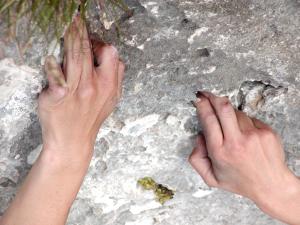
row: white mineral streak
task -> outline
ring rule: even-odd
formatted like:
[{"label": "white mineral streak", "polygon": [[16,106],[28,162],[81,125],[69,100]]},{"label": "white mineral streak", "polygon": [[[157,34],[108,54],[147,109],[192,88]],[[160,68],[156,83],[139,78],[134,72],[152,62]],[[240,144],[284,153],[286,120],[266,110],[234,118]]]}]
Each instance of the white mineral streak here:
[{"label": "white mineral streak", "polygon": [[180,120],[176,117],[171,115],[169,115],[166,120],[166,123],[171,126],[178,126],[180,124]]},{"label": "white mineral streak", "polygon": [[138,49],[143,50],[144,50],[144,44],[137,46]]},{"label": "white mineral streak", "polygon": [[40,153],[42,150],[43,145],[39,145],[39,146],[32,151],[31,151],[27,157],[27,163],[31,165],[34,164],[34,163],[38,157]]},{"label": "white mineral streak", "polygon": [[205,33],[210,29],[207,27],[202,27],[196,30],[195,31],[188,39],[188,43],[191,44],[193,43],[195,38],[200,36],[204,33]]},{"label": "white mineral streak", "polygon": [[147,9],[149,7],[157,5],[157,3],[152,1],[147,1],[149,2],[143,3],[141,4]]},{"label": "white mineral streak", "polygon": [[203,70],[203,74],[208,74],[213,73],[216,69],[218,67],[214,66],[210,66],[205,70]]},{"label": "white mineral streak", "polygon": [[158,122],[160,115],[156,114],[151,114],[153,115],[148,115],[142,118],[139,118],[136,120],[131,121],[130,119],[125,121],[125,125],[122,129],[121,132],[123,135],[138,136],[147,131],[147,129],[152,127],[153,126]]},{"label": "white mineral streak", "polygon": [[131,222],[126,222],[125,225],[153,225],[154,223],[155,222],[153,218],[147,217],[149,218],[145,218]]},{"label": "white mineral streak", "polygon": [[201,198],[211,194],[213,193],[213,190],[203,190],[199,189],[197,192],[193,193],[193,196],[197,198]]},{"label": "white mineral streak", "polygon": [[161,204],[158,202],[154,200],[141,204],[132,205],[130,208],[130,212],[133,214],[140,214],[141,212],[149,210],[154,209],[161,207]]}]

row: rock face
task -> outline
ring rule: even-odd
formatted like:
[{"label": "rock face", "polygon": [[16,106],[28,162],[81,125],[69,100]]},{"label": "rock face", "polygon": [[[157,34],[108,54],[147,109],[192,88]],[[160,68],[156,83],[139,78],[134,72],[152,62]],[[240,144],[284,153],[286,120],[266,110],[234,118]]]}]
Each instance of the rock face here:
[{"label": "rock face", "polygon": [[[136,10],[132,18],[120,24],[122,40],[121,44],[109,32],[107,36],[117,43],[127,67],[123,98],[116,110],[105,123],[98,136],[93,159],[84,183],[72,208],[68,221],[68,225],[143,225],[180,225],[209,224],[213,225],[236,224],[244,225],[255,224],[265,225],[281,224],[265,215],[249,201],[238,196],[218,190],[208,188],[197,174],[192,170],[187,161],[188,156],[192,149],[194,138],[200,128],[197,121],[194,108],[189,103],[194,97],[194,92],[198,90],[207,90],[228,96],[237,107],[269,123],[282,137],[286,152],[288,166],[300,176],[300,137],[298,133],[300,129],[300,87],[300,2],[296,0],[236,0],[228,1],[206,0],[197,1],[165,0],[127,0],[128,4]],[[32,68],[17,65],[10,59],[0,60],[0,212],[4,211],[39,151],[41,143],[41,133],[36,112],[36,99],[44,80],[39,68],[40,58],[45,52],[45,47],[41,41],[33,44],[41,48],[26,55],[26,61]],[[162,206],[155,202],[153,193],[143,192],[136,185],[138,178],[149,176],[176,191],[174,198]],[[2,52],[2,57],[13,57],[17,54],[12,46],[6,46]]]}]

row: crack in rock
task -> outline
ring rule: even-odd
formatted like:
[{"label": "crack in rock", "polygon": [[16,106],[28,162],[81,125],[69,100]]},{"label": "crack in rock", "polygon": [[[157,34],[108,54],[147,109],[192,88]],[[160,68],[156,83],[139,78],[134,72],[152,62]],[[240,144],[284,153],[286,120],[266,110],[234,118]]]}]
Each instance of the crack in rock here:
[{"label": "crack in rock", "polygon": [[279,97],[287,92],[288,89],[282,86],[274,86],[265,82],[261,81],[253,80],[255,81],[246,81],[241,84],[237,97],[238,103],[238,109],[248,113],[253,114],[258,111],[262,109],[262,108],[266,103],[267,100],[272,99]]}]

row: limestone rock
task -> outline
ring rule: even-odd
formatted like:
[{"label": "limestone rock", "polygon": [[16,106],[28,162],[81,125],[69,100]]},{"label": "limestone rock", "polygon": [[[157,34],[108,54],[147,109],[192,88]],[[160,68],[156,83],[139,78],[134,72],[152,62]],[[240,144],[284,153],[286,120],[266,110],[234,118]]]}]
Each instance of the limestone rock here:
[{"label": "limestone rock", "polygon": [[[267,225],[282,224],[265,215],[249,201],[236,195],[208,188],[187,162],[188,156],[192,149],[194,138],[200,128],[197,121],[195,110],[189,102],[195,98],[194,93],[198,90],[208,90],[218,94],[228,95],[235,105],[270,124],[282,136],[287,156],[287,164],[299,175],[300,143],[300,91],[300,31],[299,2],[294,0],[269,0],[263,1],[253,0],[211,1],[181,0],[127,0],[128,5],[135,9],[134,14],[129,20],[121,21],[119,25],[122,30],[120,43],[113,28],[104,33],[105,38],[118,45],[123,59],[127,65],[123,98],[115,111],[105,123],[98,135],[95,148],[95,154],[83,185],[72,209],[68,221],[68,225],[125,225],[142,224],[169,225],[179,225],[206,224],[213,225],[234,224],[245,225],[254,224]],[[32,50],[25,55],[25,62],[33,67],[19,66],[7,58],[0,62],[0,212],[4,211],[20,182],[25,176],[30,167],[27,161],[28,154],[41,145],[41,133],[36,112],[36,99],[44,81],[40,66],[41,58],[46,52],[46,43],[39,37],[35,37]],[[176,195],[163,206],[154,204],[154,195],[146,196],[138,190],[136,183],[139,178],[149,176],[161,183],[166,184],[176,191]],[[17,51],[13,45],[7,45],[5,51],[7,57],[17,57]],[[97,25],[97,20],[91,20],[92,24]]]}]

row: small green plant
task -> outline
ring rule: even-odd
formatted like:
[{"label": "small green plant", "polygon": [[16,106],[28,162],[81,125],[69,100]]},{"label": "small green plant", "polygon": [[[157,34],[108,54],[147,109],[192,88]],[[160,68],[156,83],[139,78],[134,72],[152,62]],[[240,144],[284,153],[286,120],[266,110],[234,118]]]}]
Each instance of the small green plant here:
[{"label": "small green plant", "polygon": [[[90,4],[98,5],[99,11],[99,15],[104,13],[106,19],[109,15],[113,16],[111,12],[107,14],[107,9],[111,6],[112,10],[115,10],[116,7],[125,11],[128,11],[129,9],[125,3],[121,0],[7,0],[0,2],[0,17],[3,22],[7,25],[8,30],[16,25],[22,18],[27,17],[30,21],[31,30],[37,28],[41,30],[44,34],[48,34],[50,28],[53,28],[55,32],[55,35],[60,36],[65,28],[65,27],[69,25],[75,13],[78,11],[83,19],[86,19],[87,10]],[[100,18],[104,18],[101,15]]]},{"label": "small green plant", "polygon": [[72,21],[75,14],[79,13],[82,19],[86,20],[88,16],[88,10],[92,7],[96,7],[99,14],[98,18],[99,18],[105,29],[109,29],[111,25],[116,12],[120,10],[129,12],[129,9],[123,0],[2,0],[0,3],[0,25],[10,40],[15,40],[19,45],[19,40],[23,41],[22,48],[26,49],[30,44],[32,35],[40,31],[49,40],[57,39],[61,38],[66,28]]}]

